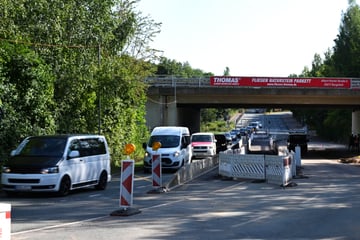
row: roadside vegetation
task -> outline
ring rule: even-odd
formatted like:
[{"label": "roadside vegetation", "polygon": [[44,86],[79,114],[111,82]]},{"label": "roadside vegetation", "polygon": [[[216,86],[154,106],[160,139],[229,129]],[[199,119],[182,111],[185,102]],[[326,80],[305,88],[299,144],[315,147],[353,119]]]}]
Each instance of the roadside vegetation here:
[{"label": "roadside vegetation", "polygon": [[[108,140],[114,165],[118,165],[124,157],[123,148],[126,143],[134,143],[137,150],[133,158],[141,160],[143,156],[142,143],[147,141],[149,133],[145,121],[146,86],[144,78],[154,75],[169,75],[186,77],[209,76],[214,74],[193,68],[188,62],[183,63],[161,56],[161,50],[151,48],[150,44],[161,31],[161,24],[137,11],[136,6],[137,0],[96,0],[90,1],[80,0],[74,1],[52,0],[4,0],[0,6],[0,151],[0,157],[3,161],[12,149],[26,136],[31,135],[65,133],[97,133],[104,134]],[[334,46],[324,53],[324,59],[316,53],[311,68],[305,67],[301,74],[290,76],[309,77],[360,77],[360,10],[355,1],[349,1],[349,9],[341,16],[342,20]],[[350,133],[351,121],[351,109],[291,109],[299,120],[316,129],[318,133],[332,140],[345,140]],[[228,120],[238,110],[230,109],[203,109],[201,113],[201,129],[205,131],[222,132],[234,128]],[[223,75],[230,75],[230,69],[226,68]]]},{"label": "roadside vegetation", "polygon": [[[349,5],[347,11],[342,14],[341,21],[339,28],[339,33],[334,41],[334,46],[328,49],[324,54],[324,58],[319,54],[315,54],[313,59],[311,68],[305,67],[300,75],[293,74],[292,77],[339,77],[360,78],[360,63],[359,59],[360,53],[360,9],[355,0],[349,0]],[[356,109],[333,109],[331,105],[327,108],[291,109],[298,121],[306,123],[310,128],[315,129],[320,136],[326,139],[338,142],[348,143],[347,142],[351,133],[351,112]]]}]

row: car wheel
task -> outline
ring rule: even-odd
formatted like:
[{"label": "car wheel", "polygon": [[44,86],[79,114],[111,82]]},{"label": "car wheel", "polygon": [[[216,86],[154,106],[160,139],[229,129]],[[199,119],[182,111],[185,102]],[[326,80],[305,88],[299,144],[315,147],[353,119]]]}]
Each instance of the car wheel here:
[{"label": "car wheel", "polygon": [[58,196],[65,196],[69,194],[71,186],[71,181],[69,177],[68,176],[64,176],[61,181],[58,193]]},{"label": "car wheel", "polygon": [[99,184],[95,185],[95,189],[100,190],[105,190],[107,185],[107,173],[104,171],[103,171],[100,176],[99,179],[98,183]]}]

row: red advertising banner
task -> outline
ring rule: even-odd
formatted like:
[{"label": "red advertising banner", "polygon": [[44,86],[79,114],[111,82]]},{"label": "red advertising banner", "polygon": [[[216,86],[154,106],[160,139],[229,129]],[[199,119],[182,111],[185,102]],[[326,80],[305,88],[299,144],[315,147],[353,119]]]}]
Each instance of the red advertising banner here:
[{"label": "red advertising banner", "polygon": [[286,88],[290,87],[309,88],[338,88],[347,89],[351,88],[351,78],[296,78],[274,77],[247,77],[225,76],[211,76],[210,79],[210,84],[213,86],[229,86],[252,87],[281,87]]}]

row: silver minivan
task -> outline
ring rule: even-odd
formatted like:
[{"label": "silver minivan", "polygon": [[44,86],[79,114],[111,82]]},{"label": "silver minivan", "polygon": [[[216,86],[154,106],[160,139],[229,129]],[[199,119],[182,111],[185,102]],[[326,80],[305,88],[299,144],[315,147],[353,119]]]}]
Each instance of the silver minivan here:
[{"label": "silver minivan", "polygon": [[72,190],[92,186],[100,190],[104,190],[111,179],[110,157],[107,142],[104,136],[98,135],[48,135],[46,136],[33,136],[25,138],[16,149],[12,151],[9,159],[4,165],[2,169],[2,190],[9,194],[20,192],[55,192],[62,197],[66,195]]}]

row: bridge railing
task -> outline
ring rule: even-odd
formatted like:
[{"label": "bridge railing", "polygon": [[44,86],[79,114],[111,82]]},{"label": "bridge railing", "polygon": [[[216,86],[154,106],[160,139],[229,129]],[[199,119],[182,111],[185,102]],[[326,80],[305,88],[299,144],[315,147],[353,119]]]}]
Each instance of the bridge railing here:
[{"label": "bridge railing", "polygon": [[146,83],[152,86],[158,87],[163,86],[172,87],[181,86],[196,87],[194,86],[202,87],[206,87],[210,86],[210,78],[208,77],[186,77],[166,76],[156,76],[152,77],[149,77],[145,79]]},{"label": "bridge railing", "polygon": [[[146,78],[145,82],[151,86],[156,87],[174,87],[178,86],[185,87],[211,87],[210,77],[185,77],[166,75],[158,75]],[[295,86],[297,89],[304,88],[322,88],[333,89],[338,90],[339,88],[344,89],[360,89],[360,79],[343,78],[343,79],[330,78],[329,81],[333,80],[335,85],[327,85],[321,82],[319,86],[315,83],[312,85],[299,86]],[[293,88],[294,86],[280,85],[273,86],[269,85],[260,86],[255,84],[253,85],[249,85],[245,83],[245,85],[238,86],[244,88],[257,88],[264,87],[275,88],[273,87],[280,88]],[[232,84],[228,85],[224,84],[226,85],[221,85],[222,88],[227,87],[233,87],[237,86]],[[338,80],[338,84],[342,86],[334,86],[337,84],[336,80]],[[321,80],[320,78],[316,80]]]}]

